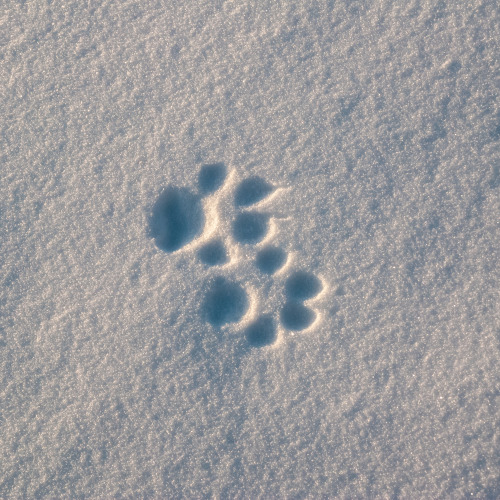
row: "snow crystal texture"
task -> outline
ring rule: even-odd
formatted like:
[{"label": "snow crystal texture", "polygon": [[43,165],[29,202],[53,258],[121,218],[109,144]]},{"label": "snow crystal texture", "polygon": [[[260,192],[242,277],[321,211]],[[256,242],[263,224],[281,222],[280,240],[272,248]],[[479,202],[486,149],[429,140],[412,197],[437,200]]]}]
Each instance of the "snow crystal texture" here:
[{"label": "snow crystal texture", "polygon": [[76,1],[8,0],[0,5],[0,496],[4,498],[115,497],[213,498],[499,498],[499,230],[500,212],[499,9],[497,1],[225,0],[102,0]]}]

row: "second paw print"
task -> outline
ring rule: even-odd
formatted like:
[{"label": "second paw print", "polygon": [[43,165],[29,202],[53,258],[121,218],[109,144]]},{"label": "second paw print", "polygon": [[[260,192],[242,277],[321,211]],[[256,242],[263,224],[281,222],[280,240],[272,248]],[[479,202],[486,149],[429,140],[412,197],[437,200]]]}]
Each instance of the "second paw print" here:
[{"label": "second paw print", "polygon": [[[155,203],[150,219],[150,233],[159,249],[167,252],[192,251],[194,256],[205,265],[209,273],[208,282],[200,309],[203,319],[218,329],[233,325],[242,328],[246,339],[251,346],[261,347],[275,344],[279,338],[279,324],[287,331],[302,331],[311,327],[317,320],[319,313],[304,303],[314,300],[324,288],[323,282],[315,275],[304,270],[296,270],[290,273],[284,283],[284,302],[278,311],[266,311],[266,291],[260,293],[262,308],[245,284],[249,279],[235,278],[233,270],[241,258],[232,256],[235,252],[235,246],[239,246],[245,258],[252,259],[257,272],[272,279],[284,268],[290,258],[282,248],[272,244],[274,223],[279,217],[255,208],[268,201],[280,190],[259,176],[248,177],[237,183],[227,182],[228,168],[222,163],[202,165],[198,177],[198,185],[196,190],[184,187],[169,186],[164,189]],[[235,188],[232,194],[232,220],[220,219],[221,202],[228,197],[224,195],[231,187]]]}]

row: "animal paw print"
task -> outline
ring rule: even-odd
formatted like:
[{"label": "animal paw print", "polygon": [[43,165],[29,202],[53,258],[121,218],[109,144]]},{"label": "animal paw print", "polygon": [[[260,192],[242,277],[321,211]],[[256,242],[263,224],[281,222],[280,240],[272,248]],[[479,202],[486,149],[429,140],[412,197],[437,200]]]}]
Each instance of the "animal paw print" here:
[{"label": "animal paw print", "polygon": [[[218,190],[226,179],[227,169],[223,163],[202,166],[198,179],[198,193],[194,192],[187,188],[180,188],[173,186],[169,186],[163,191],[154,205],[150,221],[150,233],[159,248],[167,252],[174,252],[183,248],[201,235],[205,227],[205,215],[202,203],[202,199]],[[205,254],[208,260],[212,258],[221,258],[220,252],[217,247],[213,247],[211,252],[209,248]]]},{"label": "animal paw print", "polygon": [[[231,188],[231,182],[227,182],[228,172],[224,163],[202,165],[199,175],[197,191],[171,186],[167,187],[160,195],[153,208],[150,220],[150,233],[159,248],[170,253],[190,248],[194,250],[199,261],[210,269],[228,269],[224,275],[217,274],[210,276],[201,309],[203,318],[214,327],[219,329],[235,324],[243,327],[246,340],[252,347],[261,347],[275,344],[279,337],[280,329],[272,311],[256,315],[255,300],[251,300],[248,288],[241,284],[243,280],[230,276],[231,256],[227,249],[236,246],[254,250],[254,263],[258,271],[272,280],[286,269],[289,257],[283,249],[269,242],[273,235],[271,224],[276,217],[254,208],[279,190],[259,176],[248,177],[235,185],[232,223],[227,227],[219,221],[219,203],[227,186]],[[281,327],[289,331],[302,331],[311,327],[318,318],[317,313],[305,303],[317,298],[324,286],[321,280],[312,273],[302,270],[296,270],[287,277],[284,286],[284,303],[278,316]]]}]

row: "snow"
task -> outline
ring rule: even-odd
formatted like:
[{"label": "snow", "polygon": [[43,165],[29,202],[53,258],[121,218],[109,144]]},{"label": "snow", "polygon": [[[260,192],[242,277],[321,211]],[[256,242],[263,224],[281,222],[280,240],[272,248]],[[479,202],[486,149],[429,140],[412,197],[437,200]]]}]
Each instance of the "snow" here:
[{"label": "snow", "polygon": [[54,2],[8,0],[0,8],[0,452],[0,497],[318,498],[323,497],[497,498],[500,494],[498,453],[499,353],[498,264],[499,260],[500,168],[498,88],[499,10],[494,0],[463,1],[233,1],[101,0]]}]

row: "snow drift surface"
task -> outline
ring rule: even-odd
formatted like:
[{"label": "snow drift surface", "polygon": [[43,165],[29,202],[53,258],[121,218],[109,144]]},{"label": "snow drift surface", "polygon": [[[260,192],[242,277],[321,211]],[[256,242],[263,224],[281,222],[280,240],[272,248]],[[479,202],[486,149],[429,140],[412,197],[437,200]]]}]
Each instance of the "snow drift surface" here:
[{"label": "snow drift surface", "polygon": [[7,2],[0,7],[0,452],[0,496],[9,498],[142,496],[239,498],[272,497],[500,497],[498,457],[499,340],[498,286],[500,173],[498,88],[499,14],[496,1],[357,1],[119,1]]}]

